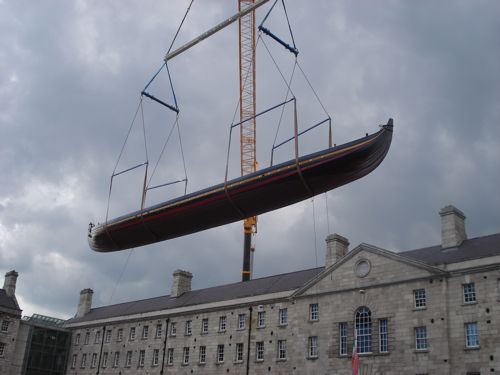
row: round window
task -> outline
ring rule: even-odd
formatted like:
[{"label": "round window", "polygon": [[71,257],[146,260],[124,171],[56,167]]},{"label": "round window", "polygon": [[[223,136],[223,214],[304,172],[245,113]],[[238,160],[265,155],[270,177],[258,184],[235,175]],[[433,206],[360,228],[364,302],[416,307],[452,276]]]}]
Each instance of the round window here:
[{"label": "round window", "polygon": [[358,261],[355,266],[355,270],[356,276],[360,277],[364,277],[367,276],[370,271],[371,267],[369,261],[363,259],[363,260]]}]

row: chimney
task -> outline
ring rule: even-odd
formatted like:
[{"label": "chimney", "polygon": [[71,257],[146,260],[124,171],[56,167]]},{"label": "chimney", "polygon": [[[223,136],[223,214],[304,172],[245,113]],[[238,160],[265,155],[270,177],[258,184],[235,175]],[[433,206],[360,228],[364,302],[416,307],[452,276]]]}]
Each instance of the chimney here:
[{"label": "chimney", "polygon": [[92,303],[93,290],[89,288],[85,289],[84,289],[80,292],[80,296],[76,317],[78,318],[82,317],[89,313],[91,309]]},{"label": "chimney", "polygon": [[173,282],[171,290],[171,297],[178,297],[187,292],[191,291],[191,280],[193,276],[190,272],[178,269],[179,270],[174,271],[173,276]]},{"label": "chimney", "polygon": [[348,253],[348,249],[349,243],[348,239],[340,235],[335,233],[336,234],[331,234],[327,236],[325,240],[326,242],[326,246],[325,267],[328,268],[339,260]]},{"label": "chimney", "polygon": [[448,205],[440,210],[441,221],[442,249],[460,246],[467,237],[465,230],[465,217],[464,213],[452,205]]},{"label": "chimney", "polygon": [[6,273],[5,276],[4,284],[3,288],[5,292],[8,297],[15,297],[16,284],[17,280],[18,274],[15,270],[13,270]]}]

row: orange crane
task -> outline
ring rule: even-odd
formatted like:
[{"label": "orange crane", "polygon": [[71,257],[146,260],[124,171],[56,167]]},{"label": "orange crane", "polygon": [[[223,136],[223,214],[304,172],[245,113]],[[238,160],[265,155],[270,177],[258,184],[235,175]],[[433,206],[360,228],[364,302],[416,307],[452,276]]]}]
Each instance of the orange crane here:
[{"label": "orange crane", "polygon": [[[256,111],[256,45],[255,11],[254,10],[239,18],[239,68],[240,100],[239,104],[240,112],[240,121],[242,121],[240,128],[240,140],[241,174],[243,176],[255,172],[257,168],[256,151],[256,121],[255,117]],[[252,244],[253,237],[257,231],[257,217],[253,216],[245,219],[243,223],[244,235],[244,243],[242,277],[242,281],[246,281],[251,280],[253,260],[253,255],[255,248]],[[240,12],[253,5],[256,0],[238,0],[238,11]],[[242,122],[249,117],[249,120]]]}]

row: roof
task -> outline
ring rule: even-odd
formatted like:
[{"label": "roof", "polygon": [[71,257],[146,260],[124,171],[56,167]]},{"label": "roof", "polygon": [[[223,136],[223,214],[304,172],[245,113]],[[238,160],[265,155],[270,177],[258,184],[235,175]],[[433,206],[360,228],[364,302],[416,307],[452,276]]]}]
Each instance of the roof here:
[{"label": "roof", "polygon": [[176,298],[168,295],[142,300],[100,307],[91,309],[89,313],[80,318],[74,318],[67,321],[68,324],[77,323],[150,312],[222,301],[274,293],[294,290],[302,286],[325,269],[323,267],[316,268],[255,279],[248,281],[229,284],[187,292]]},{"label": "roof", "polygon": [[34,324],[35,325],[40,325],[52,327],[62,327],[66,321],[64,320],[52,317],[42,315],[38,314],[34,314],[31,316],[25,316],[23,317],[23,321],[29,322]]},{"label": "roof", "polygon": [[500,255],[500,233],[466,240],[459,246],[445,249],[442,249],[440,245],[403,252],[397,254],[405,257],[420,261],[430,265],[448,264]]},{"label": "roof", "polygon": [[7,295],[4,289],[0,289],[0,308],[2,307],[14,310],[21,311],[19,307],[15,298],[7,296]]}]

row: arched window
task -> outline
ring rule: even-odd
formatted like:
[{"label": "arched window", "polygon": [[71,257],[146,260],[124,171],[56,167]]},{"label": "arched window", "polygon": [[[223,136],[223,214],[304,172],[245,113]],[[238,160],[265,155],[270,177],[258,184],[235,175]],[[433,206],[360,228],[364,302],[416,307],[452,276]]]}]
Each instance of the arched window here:
[{"label": "arched window", "polygon": [[355,317],[355,324],[357,339],[357,345],[358,353],[372,353],[372,325],[371,312],[368,308],[363,306],[359,308],[356,312]]}]

